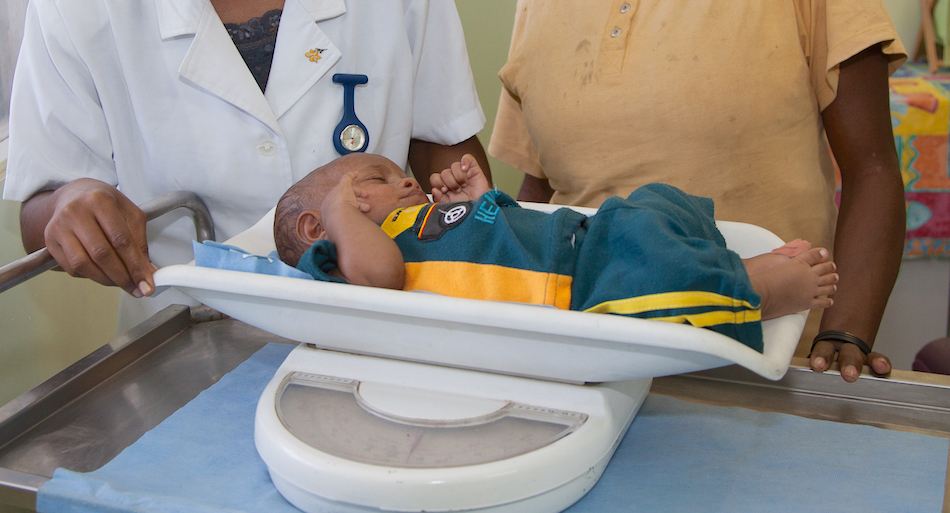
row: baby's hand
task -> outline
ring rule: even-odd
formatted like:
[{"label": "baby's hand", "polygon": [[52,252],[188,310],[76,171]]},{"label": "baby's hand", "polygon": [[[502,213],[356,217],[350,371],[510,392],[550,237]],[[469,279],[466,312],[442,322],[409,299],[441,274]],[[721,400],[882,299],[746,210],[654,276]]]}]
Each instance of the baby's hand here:
[{"label": "baby's hand", "polygon": [[359,174],[356,170],[342,176],[340,182],[329,191],[325,197],[321,209],[324,216],[331,215],[343,208],[351,207],[356,209],[363,213],[367,213],[370,209],[370,205],[359,200],[363,195],[360,190],[354,186],[353,181]]},{"label": "baby's hand", "polygon": [[467,154],[462,157],[461,161],[452,164],[451,168],[430,176],[430,182],[433,188],[432,193],[433,198],[436,202],[449,201],[474,201],[490,189],[490,185],[482,169],[472,155]]}]

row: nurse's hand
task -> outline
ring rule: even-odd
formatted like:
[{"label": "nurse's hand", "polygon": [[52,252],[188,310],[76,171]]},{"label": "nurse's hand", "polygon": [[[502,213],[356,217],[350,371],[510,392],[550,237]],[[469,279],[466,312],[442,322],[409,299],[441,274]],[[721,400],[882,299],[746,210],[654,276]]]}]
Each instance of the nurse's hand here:
[{"label": "nurse's hand", "polygon": [[810,367],[817,372],[825,372],[836,358],[842,378],[847,382],[851,383],[857,380],[864,365],[867,364],[872,373],[878,376],[883,376],[891,372],[892,368],[890,360],[882,354],[873,351],[866,356],[855,344],[842,344],[839,351],[835,350],[834,345],[828,341],[821,341],[814,345],[810,358]]},{"label": "nurse's hand", "polygon": [[70,182],[58,189],[37,194],[25,202],[21,209],[21,230],[25,247],[29,252],[45,245],[59,265],[72,276],[85,277],[104,285],[118,286],[135,297],[150,296],[154,291],[153,272],[158,269],[149,261],[146,234],[146,216],[139,208],[113,186],[94,179],[83,178]]}]

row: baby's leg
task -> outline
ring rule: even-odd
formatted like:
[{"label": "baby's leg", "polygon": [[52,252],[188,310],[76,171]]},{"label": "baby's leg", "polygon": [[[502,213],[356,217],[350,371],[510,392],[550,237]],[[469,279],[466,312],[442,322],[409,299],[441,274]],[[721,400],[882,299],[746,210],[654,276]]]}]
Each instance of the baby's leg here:
[{"label": "baby's leg", "polygon": [[794,257],[811,249],[811,243],[801,239],[797,239],[767,253],[743,260],[748,274],[751,275],[766,271],[776,266],[788,261],[788,259]]},{"label": "baby's leg", "polygon": [[764,320],[815,308],[829,308],[833,303],[832,299],[823,297],[834,293],[838,279],[834,263],[827,260],[829,255],[825,248],[816,248],[804,252],[765,271],[749,275],[753,288],[762,296],[762,316]]}]

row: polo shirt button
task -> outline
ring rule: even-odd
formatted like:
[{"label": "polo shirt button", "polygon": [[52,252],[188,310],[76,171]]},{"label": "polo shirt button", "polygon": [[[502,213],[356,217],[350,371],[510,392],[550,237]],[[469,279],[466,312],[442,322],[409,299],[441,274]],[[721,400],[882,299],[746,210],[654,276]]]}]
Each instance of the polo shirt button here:
[{"label": "polo shirt button", "polygon": [[614,28],[611,32],[611,37],[613,37],[615,38],[620,36],[622,32],[622,30],[618,27],[619,28]]},{"label": "polo shirt button", "polygon": [[276,151],[276,145],[273,141],[265,140],[258,147],[258,149],[263,156],[269,156],[273,155]]},{"label": "polo shirt button", "polygon": [[631,6],[629,3],[625,3],[621,6],[620,11],[623,15],[624,14],[628,12],[630,10]]}]

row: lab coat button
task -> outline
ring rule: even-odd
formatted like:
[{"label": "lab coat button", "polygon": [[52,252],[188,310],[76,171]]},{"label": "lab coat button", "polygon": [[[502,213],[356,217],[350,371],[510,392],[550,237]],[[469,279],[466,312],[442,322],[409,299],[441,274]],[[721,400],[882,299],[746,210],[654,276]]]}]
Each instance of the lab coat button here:
[{"label": "lab coat button", "polygon": [[262,155],[266,156],[270,156],[274,154],[276,150],[276,145],[273,141],[266,140],[261,143],[258,147],[258,149]]},{"label": "lab coat button", "polygon": [[614,28],[611,33],[611,37],[615,38],[621,35],[622,31],[618,26],[618,28]]}]

